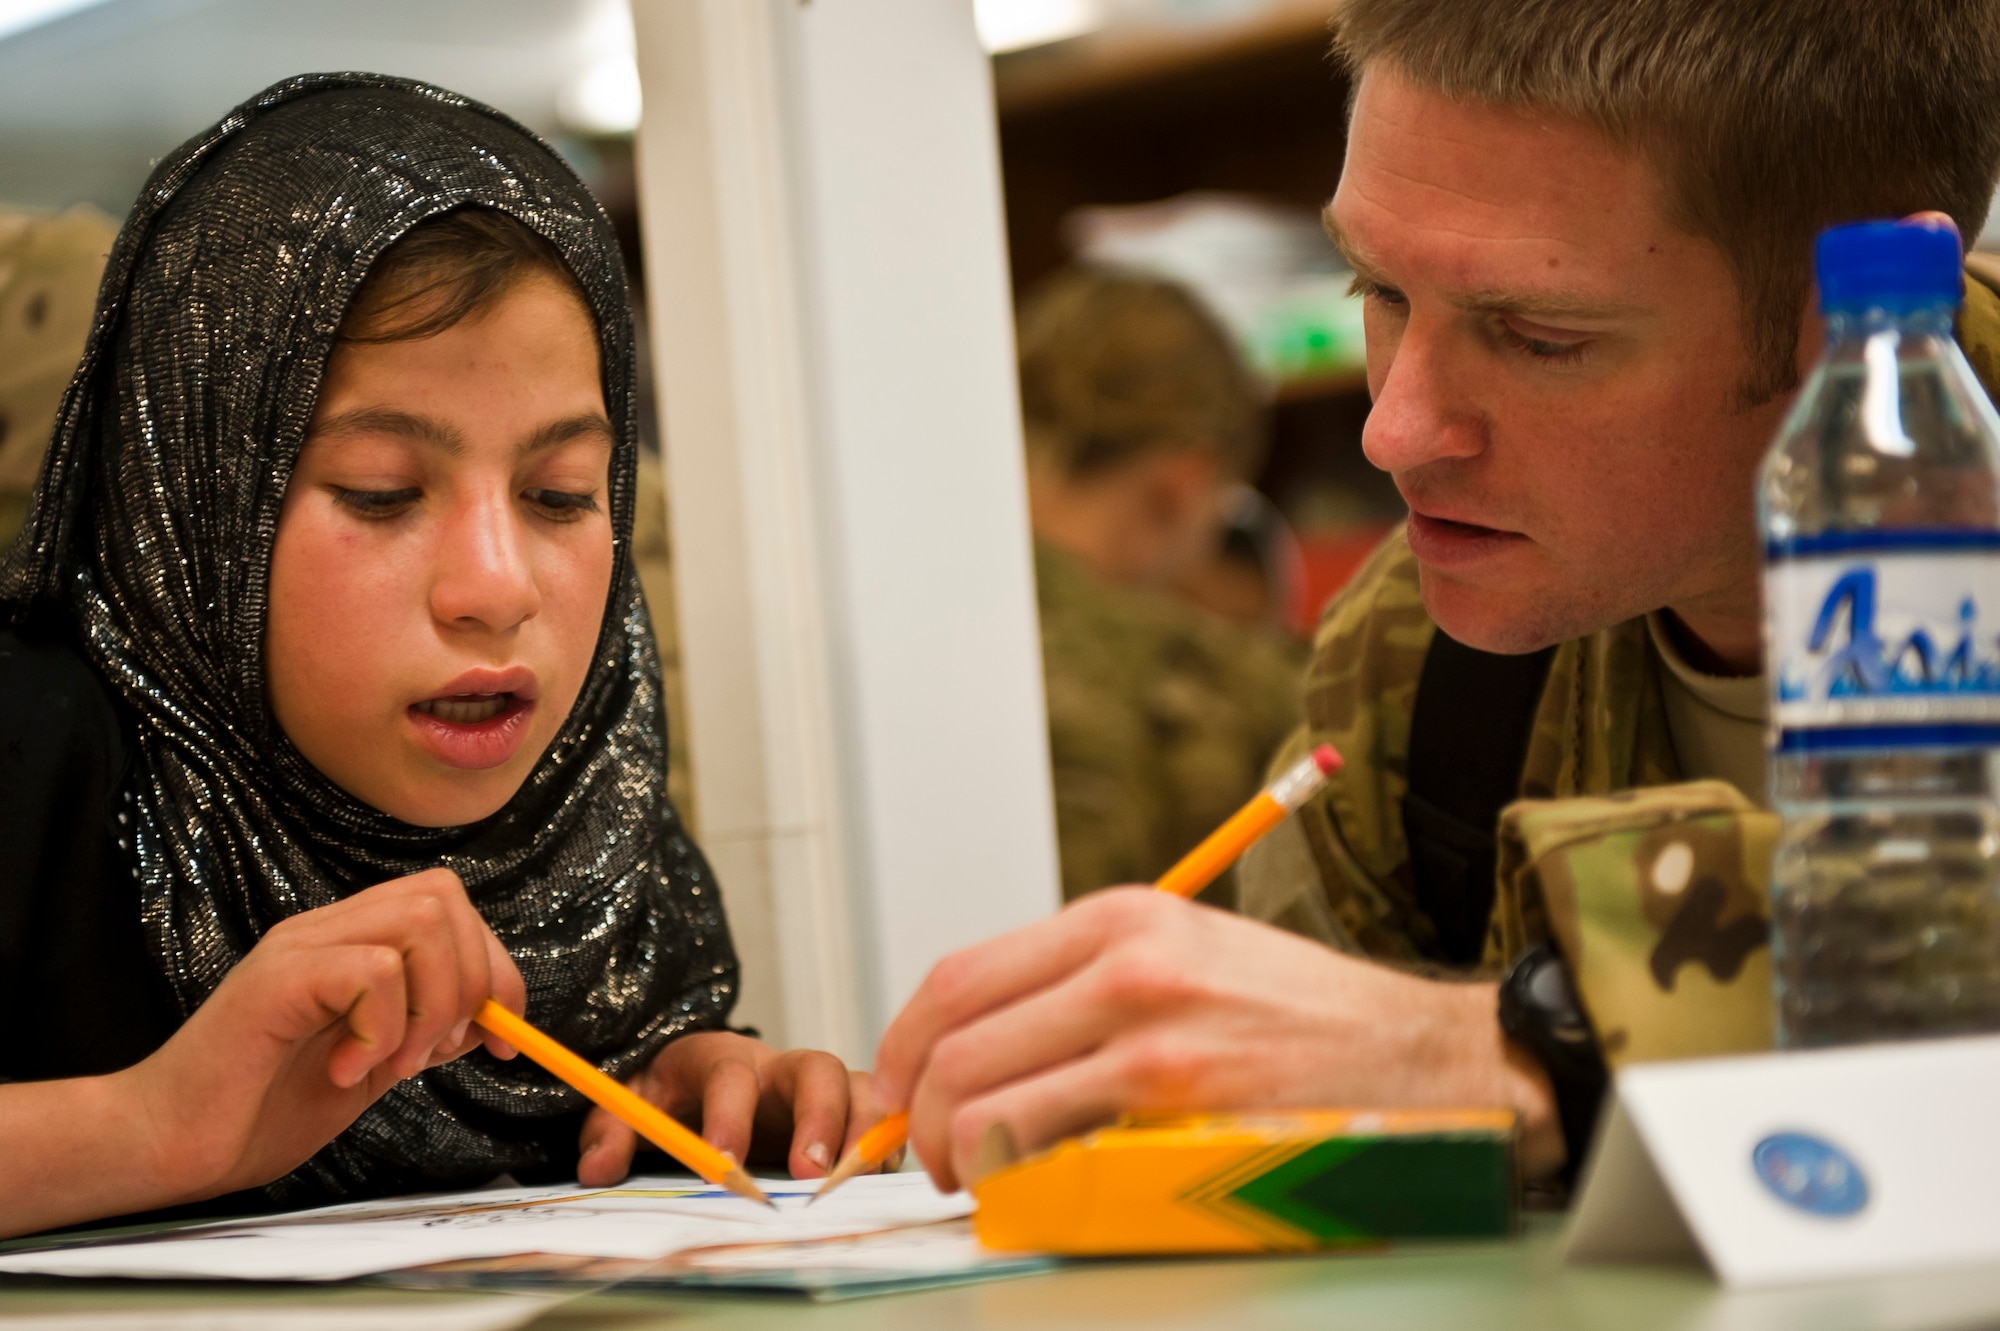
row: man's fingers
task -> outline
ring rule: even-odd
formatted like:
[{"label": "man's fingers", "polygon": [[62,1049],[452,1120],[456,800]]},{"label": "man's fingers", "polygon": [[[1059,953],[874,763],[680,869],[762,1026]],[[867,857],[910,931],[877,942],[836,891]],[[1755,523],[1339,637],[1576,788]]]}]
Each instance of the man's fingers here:
[{"label": "man's fingers", "polygon": [[814,1051],[797,1051],[780,1060],[784,1070],[774,1089],[788,1100],[793,1128],[787,1164],[794,1178],[805,1179],[822,1177],[830,1170],[847,1133],[850,1105],[849,1073],[841,1061],[830,1054]]},{"label": "man's fingers", "polygon": [[1094,893],[1054,917],[955,954],[938,963],[884,1035],[874,1069],[879,1090],[888,1105],[906,1106],[935,1043],[946,1033],[989,1011],[1054,984],[1086,964],[1110,938],[1121,936],[1157,907],[1152,890],[1133,888]]},{"label": "man's fingers", "polygon": [[931,1154],[913,1140],[920,1158],[942,1191],[971,1185],[1013,1157],[1038,1151],[1061,1139],[1111,1123],[1125,1110],[1129,1091],[1119,1058],[1100,1054],[1069,1063],[960,1106],[941,1135],[947,1149],[936,1149],[940,1134],[930,1134]]},{"label": "man's fingers", "polygon": [[[942,1132],[954,1108],[994,1090],[1075,1060],[1172,1000],[1173,976],[1164,975],[1137,950],[1112,948],[1057,983],[948,1032],[935,1045],[910,1100],[914,1120],[933,1133]],[[933,1156],[943,1147],[934,1141],[929,1148]]]},{"label": "man's fingers", "polygon": [[725,1057],[708,1064],[701,1092],[702,1114],[702,1135],[709,1143],[741,1163],[747,1159],[760,1097],[759,1079],[753,1065],[738,1058]]},{"label": "man's fingers", "polygon": [[594,1108],[586,1118],[579,1140],[581,1154],[578,1165],[578,1182],[595,1187],[609,1186],[623,1180],[629,1172],[638,1142],[637,1133],[602,1108]]}]

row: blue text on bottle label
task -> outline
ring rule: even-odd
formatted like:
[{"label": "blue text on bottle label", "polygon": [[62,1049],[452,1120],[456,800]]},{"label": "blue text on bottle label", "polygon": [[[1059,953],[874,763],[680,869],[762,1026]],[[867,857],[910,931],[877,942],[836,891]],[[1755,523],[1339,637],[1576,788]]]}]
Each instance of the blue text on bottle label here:
[{"label": "blue text on bottle label", "polygon": [[2000,743],[2000,532],[1915,532],[1879,531],[1807,538],[1771,550],[1764,588],[1780,750],[1828,747],[1914,747]]}]

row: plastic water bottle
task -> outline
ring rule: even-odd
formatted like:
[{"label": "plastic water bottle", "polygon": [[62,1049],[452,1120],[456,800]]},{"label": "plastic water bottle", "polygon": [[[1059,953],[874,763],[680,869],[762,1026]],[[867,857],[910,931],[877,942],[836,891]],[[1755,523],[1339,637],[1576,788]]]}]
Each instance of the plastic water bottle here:
[{"label": "plastic water bottle", "polygon": [[2000,579],[2000,422],[1952,335],[1962,282],[1956,234],[1920,224],[1872,223],[1835,228],[1820,237],[1816,258],[1827,345],[1767,456],[1759,485],[1765,556],[1766,659],[1772,684],[1772,796],[1784,824],[1773,872],[1773,935],[1778,1043],[1806,1047],[2000,1029]]}]

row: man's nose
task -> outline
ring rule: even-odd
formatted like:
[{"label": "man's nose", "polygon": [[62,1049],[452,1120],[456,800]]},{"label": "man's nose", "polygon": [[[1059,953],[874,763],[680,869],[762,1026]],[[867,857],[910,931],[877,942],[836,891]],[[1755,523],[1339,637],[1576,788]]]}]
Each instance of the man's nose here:
[{"label": "man's nose", "polygon": [[538,612],[539,594],[522,519],[512,495],[495,492],[469,496],[451,509],[442,525],[433,576],[431,599],[434,617],[442,624],[502,633],[513,629]]},{"label": "man's nose", "polygon": [[1478,412],[1461,399],[1446,329],[1420,318],[1412,318],[1401,332],[1364,425],[1362,439],[1364,454],[1373,465],[1392,474],[1404,473],[1441,459],[1472,457],[1484,449],[1485,430]]}]

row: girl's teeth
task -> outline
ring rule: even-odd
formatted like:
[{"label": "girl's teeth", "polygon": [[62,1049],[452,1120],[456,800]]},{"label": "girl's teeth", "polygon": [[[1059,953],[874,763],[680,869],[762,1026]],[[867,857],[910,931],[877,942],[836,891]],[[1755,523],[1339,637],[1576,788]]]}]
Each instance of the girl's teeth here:
[{"label": "girl's teeth", "polygon": [[505,710],[509,695],[497,694],[478,697],[431,699],[417,705],[419,709],[448,723],[465,725],[478,724],[491,719]]}]

